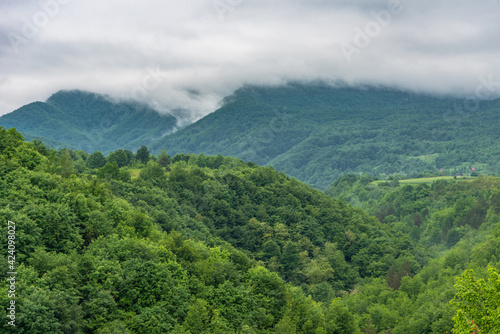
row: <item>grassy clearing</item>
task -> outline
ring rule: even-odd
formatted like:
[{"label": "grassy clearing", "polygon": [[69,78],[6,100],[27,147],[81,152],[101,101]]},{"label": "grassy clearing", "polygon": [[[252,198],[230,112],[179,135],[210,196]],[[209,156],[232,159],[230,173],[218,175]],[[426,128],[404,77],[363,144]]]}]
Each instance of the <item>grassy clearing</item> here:
[{"label": "grassy clearing", "polygon": [[[454,176],[439,176],[437,177],[431,177],[419,178],[409,179],[399,180],[399,184],[401,185],[412,184],[421,184],[423,183],[430,184],[435,181],[440,180],[454,180]],[[461,181],[471,181],[478,178],[479,177],[465,176],[457,177],[456,180]],[[378,185],[382,183],[389,182],[391,181],[383,180],[378,180],[380,181],[375,181],[371,183],[377,185]]]},{"label": "grassy clearing", "polygon": [[417,159],[422,161],[426,163],[433,163],[439,156],[439,154],[437,153],[434,154],[422,155],[421,156],[409,157],[411,159]]},{"label": "grassy clearing", "polygon": [[129,169],[129,170],[131,174],[131,178],[134,179],[138,177],[141,170],[142,169]]}]

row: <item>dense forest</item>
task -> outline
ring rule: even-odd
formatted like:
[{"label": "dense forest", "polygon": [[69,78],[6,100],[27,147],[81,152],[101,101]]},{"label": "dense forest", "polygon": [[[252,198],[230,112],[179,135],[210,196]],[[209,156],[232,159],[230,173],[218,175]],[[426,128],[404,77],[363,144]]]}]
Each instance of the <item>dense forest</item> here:
[{"label": "dense forest", "polygon": [[164,147],[173,153],[222,154],[236,157],[263,165],[269,165],[319,189],[324,189],[335,180],[346,173],[363,173],[383,177],[396,173],[412,176],[427,170],[436,172],[442,168],[449,173],[459,173],[470,166],[481,172],[489,174],[500,172],[500,139],[498,129],[498,114],[500,110],[500,99],[493,100],[473,101],[450,97],[440,97],[411,93],[381,87],[332,87],[325,84],[291,84],[286,86],[272,87],[243,87],[225,99],[220,109],[198,121],[152,144],[152,152],[159,153]]},{"label": "dense forest", "polygon": [[322,191],[338,178],[348,173],[373,175],[384,178],[397,172],[411,178],[425,171],[436,173],[440,170],[449,175],[458,175],[473,168],[480,174],[498,174],[500,170],[500,140],[498,128],[498,114],[500,110],[500,100],[470,100],[447,96],[433,96],[380,87],[351,87],[338,85],[333,87],[323,83],[308,84],[291,83],[278,87],[246,86],[223,99],[220,108],[196,122],[179,129],[177,119],[138,103],[113,101],[102,95],[79,91],[62,91],[53,95],[45,102],[34,102],[0,118],[0,126],[17,128],[28,140],[41,139],[47,146],[58,149],[67,148],[89,152],[100,151],[106,155],[119,148],[135,151],[145,144],[156,155],[166,148],[172,155],[192,153],[196,154],[232,156],[261,165],[271,165],[280,171]]},{"label": "dense forest", "polygon": [[24,106],[10,113],[0,117],[0,125],[6,128],[14,127],[24,135],[26,139],[41,139],[47,145],[55,149],[69,148],[91,152],[100,151],[106,154],[119,148],[136,150],[143,145],[148,145],[159,138],[174,131],[177,125],[177,121],[175,117],[166,114],[160,115],[157,111],[146,105],[131,101],[114,101],[103,95],[81,91],[60,91],[54,94],[45,102],[34,102]]},{"label": "dense forest", "polygon": [[[270,167],[262,167],[235,158],[186,154],[169,155],[164,150],[155,157],[145,145],[135,152],[120,149],[105,156],[100,152],[52,150],[39,141],[25,142],[17,130],[0,128],[0,213],[3,235],[7,236],[7,221],[15,222],[16,307],[16,329],[21,333],[429,333],[498,332],[500,280],[497,272],[500,247],[500,181],[493,177],[482,177],[470,183],[438,182],[431,185],[401,186],[398,180],[374,184],[373,179],[351,175],[338,180],[327,191],[334,199]],[[0,317],[7,320],[8,284],[0,286]],[[7,249],[13,239],[0,238],[3,254],[0,266],[4,273],[8,272]],[[6,321],[0,325],[7,331],[10,325]]]}]

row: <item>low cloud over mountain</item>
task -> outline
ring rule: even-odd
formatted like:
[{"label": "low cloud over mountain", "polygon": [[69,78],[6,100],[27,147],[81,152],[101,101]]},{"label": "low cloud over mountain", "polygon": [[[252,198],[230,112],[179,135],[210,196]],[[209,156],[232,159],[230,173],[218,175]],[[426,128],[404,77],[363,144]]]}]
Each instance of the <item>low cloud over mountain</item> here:
[{"label": "low cloud over mountain", "polygon": [[463,0],[448,0],[439,2],[402,0],[378,1],[219,0],[211,1],[192,0],[178,1],[153,0],[141,3],[128,0],[111,1],[32,0],[21,2],[4,0],[0,6],[3,16],[0,30],[0,114],[4,114],[34,100],[45,100],[58,89],[82,89],[108,94],[118,99],[136,99],[146,101],[161,111],[168,112],[191,122],[215,110],[220,99],[245,84],[279,84],[289,80],[311,81],[320,79],[333,82],[339,80],[353,84],[364,83],[394,86],[411,90],[477,97],[478,84],[483,86],[480,97],[498,96],[500,92],[500,46],[498,40],[500,5],[498,0],[486,0],[480,3]]}]

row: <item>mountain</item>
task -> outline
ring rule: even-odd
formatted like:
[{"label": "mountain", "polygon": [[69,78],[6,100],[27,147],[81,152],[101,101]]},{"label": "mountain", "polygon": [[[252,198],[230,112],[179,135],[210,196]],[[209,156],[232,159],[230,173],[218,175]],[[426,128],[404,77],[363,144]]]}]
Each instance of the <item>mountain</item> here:
[{"label": "mountain", "polygon": [[106,154],[119,148],[135,150],[175,130],[176,126],[176,119],[169,115],[162,115],[145,105],[128,102],[113,102],[102,95],[80,91],[61,91],[54,94],[45,102],[35,102],[24,106],[13,112],[0,117],[0,125],[9,128],[14,127],[24,135],[26,139],[38,138],[56,148],[68,147],[89,152],[100,151]]},{"label": "mountain", "polygon": [[337,178],[349,172],[379,175],[398,173],[415,174],[427,169],[436,171],[440,169],[461,170],[473,165],[489,173],[500,171],[500,136],[498,131],[500,108],[500,99],[480,102],[477,110],[470,111],[469,102],[456,98],[421,95],[391,89],[368,87],[358,89],[346,87],[335,88],[321,84],[312,85],[291,84],[280,87],[244,87],[225,99],[222,107],[199,121],[157,141],[150,148],[154,153],[166,149],[172,154],[183,152],[230,155],[262,165],[270,165],[315,187],[324,189]]},{"label": "mountain", "polygon": [[45,102],[32,103],[0,118],[0,124],[6,128],[15,127],[28,139],[38,138],[55,148],[67,147],[92,152],[98,150],[106,154],[117,149],[136,150],[144,144],[155,154],[165,149],[171,154],[186,153],[233,156],[262,165],[270,165],[319,189],[324,189],[334,181],[346,173],[365,174],[381,177],[397,173],[407,176],[416,176],[427,170],[435,173],[441,169],[448,174],[461,174],[474,168],[478,174],[492,174],[500,172],[500,134],[499,130],[500,99],[476,102],[456,98],[431,96],[378,87],[333,87],[323,84],[306,84],[292,83],[285,86],[273,87],[250,86],[242,88],[224,99],[221,108],[190,125],[177,131],[175,118],[169,115],[161,115],[146,106],[135,103],[115,103],[101,95],[78,91],[64,91],[56,93]]},{"label": "mountain", "polygon": [[[325,333],[333,334],[388,333],[400,334],[451,333],[497,333],[499,326],[499,310],[500,226],[500,179],[493,177],[480,177],[474,180],[442,180],[429,184],[403,184],[403,180],[373,183],[369,176],[347,175],[330,187],[330,194],[341,194],[345,199],[332,198],[270,167],[263,167],[231,157],[180,154],[163,161],[150,156],[147,165],[134,163],[121,167],[110,161],[100,168],[82,167],[91,156],[83,152],[49,150],[40,142],[23,142],[20,132],[0,127],[0,202],[1,231],[9,238],[0,238],[0,247],[7,255],[0,259],[0,268],[5,273],[16,271],[0,294],[0,317],[9,318],[0,327],[16,326],[19,332],[38,333]],[[348,204],[346,199],[361,204],[378,218]]]}]

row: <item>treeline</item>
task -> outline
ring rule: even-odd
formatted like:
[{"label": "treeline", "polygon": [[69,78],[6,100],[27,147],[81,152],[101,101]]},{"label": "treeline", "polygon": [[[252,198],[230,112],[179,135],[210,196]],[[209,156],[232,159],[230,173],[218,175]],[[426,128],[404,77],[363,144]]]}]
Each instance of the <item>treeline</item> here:
[{"label": "treeline", "polygon": [[374,183],[374,178],[366,175],[360,176],[349,174],[339,179],[326,190],[327,194],[333,197],[340,197],[352,205],[362,208],[372,215],[376,216],[380,221],[409,236],[417,243],[427,248],[432,247],[438,250],[448,249],[453,246],[466,235],[495,224],[500,208],[500,178],[486,176],[473,180],[456,181],[438,180],[429,185],[424,183],[413,185],[401,185],[397,179]]},{"label": "treeline", "polygon": [[498,130],[498,114],[500,100],[478,101],[472,113],[469,101],[457,99],[415,94],[389,89],[371,87],[357,88],[341,87],[333,88],[325,84],[304,84],[292,83],[281,87],[260,87],[250,86],[242,88],[226,99],[224,105],[218,110],[195,123],[161,139],[151,145],[152,151],[158,153],[165,147],[174,153],[197,153],[230,155],[262,165],[270,165],[314,187],[323,190],[338,178],[348,173],[363,173],[382,177],[396,173],[415,176],[425,170],[437,172],[440,168],[451,173],[460,171],[469,166],[477,167],[477,173],[498,174],[500,170],[500,150]]},{"label": "treeline", "polygon": [[[115,185],[123,183],[123,187],[141,193],[145,189],[135,183],[143,184],[149,176],[148,171],[159,166],[152,161],[138,179],[127,183],[110,178],[106,181],[90,174],[77,175],[73,173],[65,176],[68,167],[67,150],[58,156],[40,143],[26,143],[17,131],[0,128],[0,219],[5,222],[9,220],[16,223],[16,269],[17,273],[15,330],[22,333],[210,333],[321,332],[325,333],[344,332],[344,328],[356,328],[352,319],[342,320],[341,315],[348,312],[338,305],[323,306],[251,257],[215,236],[202,224],[190,216],[189,210],[174,198],[152,198],[165,204],[165,212],[149,210],[143,198],[132,204],[113,194]],[[161,227],[162,218],[165,225],[169,223],[200,237],[187,239],[171,228],[167,234]],[[0,287],[0,317],[6,320],[7,296],[7,284]],[[9,271],[6,257],[2,256],[1,269],[3,273]],[[0,247],[6,255],[7,239],[0,240]],[[0,325],[6,331],[10,329],[6,321]],[[7,236],[7,228],[2,223],[2,233]],[[234,165],[244,164],[235,160]]]},{"label": "treeline", "polygon": [[[361,176],[349,174],[337,180],[325,192],[331,196],[339,197],[377,217],[383,224],[410,237],[416,246],[428,249],[431,260],[417,275],[405,275],[395,268],[388,273],[385,283],[381,280],[360,286],[358,293],[342,298],[350,310],[358,314],[373,314],[367,321],[377,325],[377,329],[390,327],[393,333],[443,333],[450,330],[454,317],[456,333],[474,333],[485,332],[498,333],[498,298],[490,294],[499,292],[498,276],[493,268],[500,268],[500,179],[496,177],[481,177],[475,180],[459,181],[436,181],[429,185],[425,184],[405,185],[396,179],[374,183],[374,178],[366,175]],[[457,276],[462,275],[465,269],[469,272],[454,286]],[[483,281],[489,274],[493,288]],[[461,308],[456,314],[455,309],[457,305]],[[488,265],[492,266],[487,274]]]},{"label": "treeline", "polygon": [[137,148],[143,145],[149,145],[156,139],[176,129],[177,119],[171,115],[161,114],[146,105],[131,101],[114,102],[108,96],[82,91],[74,90],[72,91],[60,91],[54,94],[45,102],[33,102],[0,117],[0,124],[7,128],[14,127],[29,139],[42,139],[46,145],[56,148],[72,148],[89,152],[100,151],[106,154],[117,148]]},{"label": "treeline", "polygon": [[[76,152],[63,151],[58,153],[47,149],[40,143],[22,142],[22,136],[13,130],[0,129],[0,164],[1,220],[16,222],[17,304],[16,327],[22,333],[64,333],[68,332],[109,333],[138,333],[189,332],[193,333],[276,332],[323,332],[328,333],[356,331],[357,325],[346,309],[336,304],[323,305],[267,268],[264,261],[257,260],[249,253],[237,249],[211,232],[186,198],[198,185],[202,167],[187,165],[191,159],[220,165],[215,169],[230,178],[232,173],[255,171],[269,182],[290,180],[283,175],[268,169],[262,169],[235,159],[192,157],[171,163],[171,181],[167,177],[166,168],[150,160],[137,179],[124,181],[111,177],[99,178],[99,170],[77,175],[71,156]],[[0,294],[1,311],[3,319],[8,302],[6,286],[2,286]],[[171,192],[169,196],[149,196],[162,187]],[[6,258],[2,257],[2,271],[8,272]],[[300,255],[297,250],[289,255],[295,262]],[[6,250],[6,240],[1,240],[1,248]],[[179,231],[191,236],[187,240]],[[283,224],[281,232],[288,233]],[[1,324],[7,330],[7,322]]]},{"label": "treeline", "polygon": [[[47,149],[41,142],[23,142],[22,136],[13,129],[0,129],[0,220],[16,222],[17,307],[16,324],[19,332],[32,333],[428,333],[441,333],[453,327],[452,316],[464,309],[458,296],[454,305],[448,303],[456,293],[452,285],[465,268],[473,268],[478,275],[483,275],[487,263],[496,264],[500,232],[491,233],[497,221],[480,224],[485,232],[466,239],[467,233],[447,255],[432,261],[433,249],[429,250],[409,233],[340,200],[331,198],[273,169],[222,156],[149,154],[145,146],[136,152],[114,151],[102,160],[99,153],[89,155],[79,151]],[[8,302],[6,285],[0,287],[0,317],[5,318]],[[0,239],[0,247],[6,255],[7,239]],[[4,255],[0,267],[7,273],[8,263]],[[100,159],[98,167],[91,164]],[[2,224],[4,235],[8,229]]]}]

